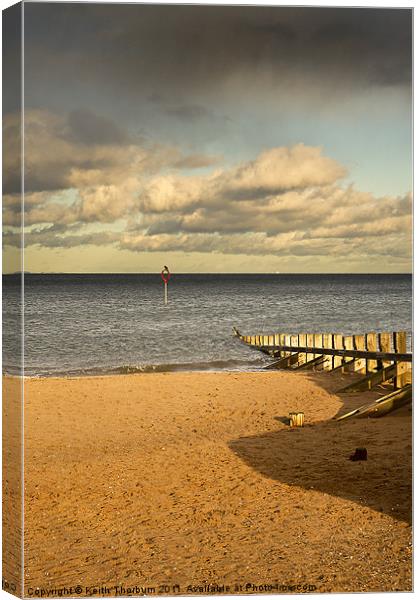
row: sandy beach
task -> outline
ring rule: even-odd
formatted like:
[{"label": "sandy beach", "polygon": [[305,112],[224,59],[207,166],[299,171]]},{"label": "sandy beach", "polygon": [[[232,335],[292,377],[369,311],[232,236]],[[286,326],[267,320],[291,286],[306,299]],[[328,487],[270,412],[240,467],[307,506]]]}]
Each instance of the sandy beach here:
[{"label": "sandy beach", "polygon": [[[411,409],[407,406],[381,419],[353,419],[339,423],[330,419],[378,395],[372,392],[344,397],[332,393],[347,381],[340,376],[282,372],[238,373],[192,373],[181,372],[104,377],[32,379],[26,381],[25,416],[25,590],[82,586],[82,595],[127,594],[128,587],[133,595],[167,593],[193,594],[211,591],[207,586],[218,586],[221,593],[283,592],[290,585],[289,591],[370,591],[411,590]],[[304,411],[306,426],[294,430],[282,421],[289,411]],[[368,447],[368,462],[350,462],[348,457],[358,445]],[[5,377],[5,395],[14,379]]]}]

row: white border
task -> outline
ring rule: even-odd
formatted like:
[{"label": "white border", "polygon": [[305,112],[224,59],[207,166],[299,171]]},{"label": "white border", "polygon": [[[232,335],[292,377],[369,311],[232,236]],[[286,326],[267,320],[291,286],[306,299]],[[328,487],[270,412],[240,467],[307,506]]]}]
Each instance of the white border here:
[{"label": "white border", "polygon": [[[414,2],[404,2],[388,0],[375,1],[369,0],[359,0],[353,3],[329,2],[322,0],[312,0],[306,3],[296,0],[289,0],[285,2],[275,2],[267,0],[262,2],[257,1],[249,2],[237,0],[214,0],[203,2],[188,0],[179,1],[169,0],[162,2],[154,2],[150,0],[142,0],[141,4],[191,4],[259,6],[295,6],[306,7],[317,6],[321,7],[358,8],[368,7],[377,8],[415,8]],[[24,215],[23,207],[24,203],[24,179],[23,175],[24,155],[24,35],[24,11],[22,7],[22,136],[22,215]],[[22,380],[22,463],[24,467],[24,446],[23,442],[24,420],[24,401],[23,378]],[[416,25],[414,13],[413,24],[414,38],[413,63],[415,68],[417,62]],[[396,593],[368,593],[368,598],[387,598],[395,596]],[[267,595],[252,595],[252,597],[261,600],[283,598],[287,596],[265,594]],[[9,0],[0,0],[0,6],[2,10],[17,3]],[[117,4],[127,4],[135,2],[125,2],[118,0],[106,0],[96,3]],[[0,600],[10,600],[13,596],[4,591],[0,590]],[[413,152],[413,172],[415,173],[419,167],[415,152]],[[349,594],[326,594],[331,598],[343,598]],[[22,283],[24,283],[24,246],[22,252]],[[22,579],[24,576],[24,545],[22,545]],[[22,493],[22,527],[24,520],[24,497]],[[414,210],[414,226],[419,223],[419,218]],[[414,576],[417,571],[416,552],[414,558]],[[22,340],[22,364],[24,373],[23,357],[24,353],[24,340]],[[414,127],[413,132],[413,148],[415,147],[416,131]],[[413,279],[414,301],[416,297],[416,290],[415,279]],[[413,320],[414,344],[416,340],[414,320]],[[417,374],[416,362],[414,362],[414,378]],[[24,288],[22,284],[22,302],[24,302]],[[417,450],[414,446],[414,459],[416,459]],[[413,592],[405,592],[404,595],[412,596]],[[67,0],[54,0],[54,2],[67,2]],[[414,498],[416,498],[416,485],[414,485]],[[22,312],[22,328],[24,325],[24,316]],[[414,115],[416,106],[415,95],[414,97]],[[22,491],[24,488],[24,481],[22,476]],[[416,240],[414,240],[414,252],[416,249]],[[24,245],[23,231],[21,240]],[[318,597],[325,594],[313,594]],[[33,0],[25,0],[30,3]],[[80,0],[72,0],[77,3]],[[1,497],[1,485],[0,487],[0,499]],[[203,599],[210,596],[202,596]],[[227,599],[233,596],[226,596]],[[0,325],[0,335],[2,330]],[[218,598],[223,596],[214,596]]]}]

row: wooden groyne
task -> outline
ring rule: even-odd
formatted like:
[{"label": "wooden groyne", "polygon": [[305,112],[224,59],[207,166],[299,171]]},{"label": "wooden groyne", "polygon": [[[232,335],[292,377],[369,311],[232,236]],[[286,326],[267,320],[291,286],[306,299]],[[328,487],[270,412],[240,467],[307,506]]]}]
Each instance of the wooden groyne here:
[{"label": "wooden groyne", "polygon": [[343,373],[358,372],[364,376],[339,391],[357,391],[366,390],[387,382],[393,382],[394,389],[401,389],[412,384],[412,354],[407,351],[407,332],[378,333],[374,332],[347,336],[331,333],[313,333],[257,335],[243,335],[234,327],[233,333],[245,344],[270,356],[275,359],[266,369],[310,369],[328,371],[339,371]]}]

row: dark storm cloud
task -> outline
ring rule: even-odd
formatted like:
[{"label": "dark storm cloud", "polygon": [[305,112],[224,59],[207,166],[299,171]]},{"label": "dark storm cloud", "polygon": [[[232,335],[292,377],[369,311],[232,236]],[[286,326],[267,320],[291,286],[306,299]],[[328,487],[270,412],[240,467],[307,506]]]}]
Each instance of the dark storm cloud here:
[{"label": "dark storm cloud", "polygon": [[[110,136],[105,133],[100,133],[86,127],[87,133],[83,135],[79,130],[65,121],[49,121],[46,114],[39,113],[35,117],[27,110],[25,117],[25,145],[26,149],[25,164],[25,192],[50,191],[70,187],[68,177],[72,169],[76,166],[85,170],[110,168],[113,161],[111,151],[105,156],[101,155],[95,156],[94,152],[97,147],[106,147],[106,143],[99,144],[99,139],[104,138],[110,143]],[[19,122],[20,118],[19,114],[9,114],[3,120],[3,142],[8,149],[4,164],[3,193],[8,194],[19,193],[21,186],[20,137],[17,133],[20,127]],[[87,140],[95,138],[95,142],[87,145]],[[94,123],[95,117],[92,113],[91,117]]]},{"label": "dark storm cloud", "polygon": [[[25,110],[25,192],[50,191],[72,187],[75,182],[70,179],[75,170],[87,172],[96,170],[101,172],[110,171],[125,160],[133,159],[129,149],[130,140],[127,134],[111,120],[88,110],[78,109],[64,116],[46,112]],[[4,158],[3,190],[5,194],[19,193],[21,186],[20,114],[6,114],[3,120],[3,142],[8,151]]]},{"label": "dark storm cloud", "polygon": [[88,145],[121,145],[129,142],[129,136],[111,120],[95,114],[91,110],[79,109],[73,111],[68,115],[67,124],[64,134],[66,138],[73,142]]},{"label": "dark storm cloud", "polygon": [[171,107],[166,109],[166,113],[170,116],[176,117],[183,121],[195,121],[204,118],[212,116],[212,113],[202,106],[198,105],[180,105],[182,106]]},{"label": "dark storm cloud", "polygon": [[[256,89],[258,78],[268,73],[271,85],[294,84],[349,89],[380,85],[407,86],[411,80],[411,9],[249,7],[239,6],[126,5],[86,4],[42,4],[30,3],[25,5],[26,45],[28,52],[27,72],[30,79],[29,91],[37,89],[47,78],[50,86],[67,77],[81,86],[94,81],[100,90],[102,86],[111,86],[115,89],[130,90],[158,104],[158,100],[174,93],[179,100],[189,92],[211,89],[236,77],[249,83]],[[177,116],[187,115],[185,106]]]},{"label": "dark storm cloud", "polygon": [[[365,70],[365,75],[372,84],[387,85],[401,85],[410,83],[412,75],[412,26],[409,10],[370,10],[360,14],[356,11],[350,11],[346,10],[342,12],[343,18],[337,12],[335,18],[332,22],[320,25],[313,34],[314,48],[319,47],[326,51],[338,52],[341,60],[349,62],[355,59],[355,64],[361,71]],[[368,18],[363,19],[362,14]]]},{"label": "dark storm cloud", "polygon": [[2,79],[3,83],[2,90],[2,102],[3,114],[10,112],[19,111],[21,107],[21,38],[22,16],[22,5],[19,3],[4,10],[2,24],[2,37],[3,41],[2,48]]},{"label": "dark storm cloud", "polygon": [[270,36],[273,40],[280,41],[292,42],[296,40],[297,36],[295,29],[282,23],[283,22],[276,22],[263,25],[256,25],[251,28],[255,32],[259,32],[268,39]]}]

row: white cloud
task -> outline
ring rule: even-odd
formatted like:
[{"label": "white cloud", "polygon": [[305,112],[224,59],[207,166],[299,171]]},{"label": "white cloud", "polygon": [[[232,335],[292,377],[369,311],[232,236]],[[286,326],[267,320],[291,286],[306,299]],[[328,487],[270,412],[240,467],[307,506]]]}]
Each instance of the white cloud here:
[{"label": "white cloud", "polygon": [[[412,194],[399,197],[377,197],[341,183],[347,172],[343,166],[323,154],[321,148],[302,145],[267,149],[252,160],[235,166],[221,168],[218,157],[195,154],[183,155],[177,148],[134,141],[109,121],[79,111],[70,118],[43,111],[28,111],[26,138],[29,191],[25,197],[25,224],[32,227],[26,235],[26,244],[49,247],[115,244],[135,252],[176,251],[255,255],[300,256],[324,256],[332,254],[365,260],[373,256],[410,256]],[[6,227],[5,244],[18,244],[15,228],[20,225],[20,196],[12,191],[4,196],[3,221]],[[183,175],[179,170],[217,164],[217,169],[203,175]],[[5,124],[6,136],[12,135],[18,125],[16,119],[8,117]],[[13,187],[16,154],[7,165],[10,171],[9,187]],[[117,221],[125,224],[125,231],[119,234],[109,226]],[[84,224],[96,224],[100,229],[94,233],[83,233]],[[82,131],[87,119],[91,124],[87,132]]]}]

